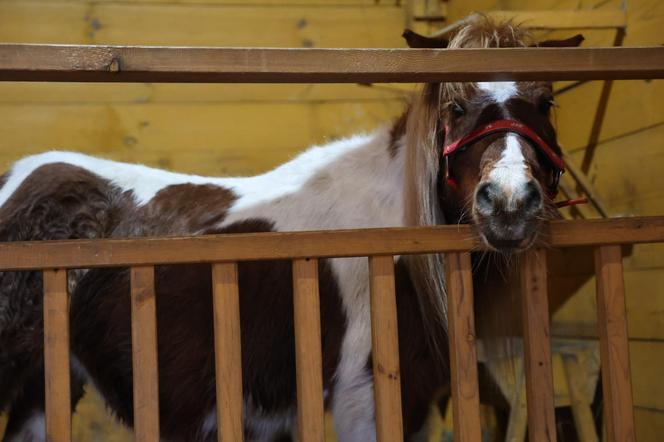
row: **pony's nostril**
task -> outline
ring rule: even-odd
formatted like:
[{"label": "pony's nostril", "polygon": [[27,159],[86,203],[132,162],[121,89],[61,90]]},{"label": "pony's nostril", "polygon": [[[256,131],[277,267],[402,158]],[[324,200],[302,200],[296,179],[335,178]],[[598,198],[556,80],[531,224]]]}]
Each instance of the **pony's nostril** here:
[{"label": "pony's nostril", "polygon": [[540,190],[534,182],[531,181],[526,184],[525,189],[522,200],[522,205],[523,209],[530,212],[538,210],[541,206],[542,202],[542,195]]},{"label": "pony's nostril", "polygon": [[486,182],[479,185],[475,197],[475,203],[476,207],[480,212],[487,213],[491,213],[494,208],[495,189],[495,185],[489,182]]}]

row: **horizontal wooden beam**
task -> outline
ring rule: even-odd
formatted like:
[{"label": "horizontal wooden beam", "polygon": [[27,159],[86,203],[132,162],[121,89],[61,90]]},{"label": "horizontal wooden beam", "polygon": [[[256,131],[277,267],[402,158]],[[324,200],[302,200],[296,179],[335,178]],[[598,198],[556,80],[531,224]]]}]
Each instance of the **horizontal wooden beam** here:
[{"label": "horizontal wooden beam", "polygon": [[[318,257],[323,258],[380,255],[392,255],[444,252],[460,252],[484,249],[473,227],[466,225],[428,227],[363,229],[354,230],[233,234],[190,237],[175,237],[105,240],[82,240],[15,242],[0,243],[0,270],[13,270],[110,267],[183,263],[220,262]],[[664,216],[607,219],[552,221],[542,227],[542,241],[553,247],[564,247],[664,242]]]},{"label": "horizontal wooden beam", "polygon": [[600,48],[522,48],[437,50],[429,49],[286,49],[262,48],[148,47],[0,44],[0,81],[118,82],[166,82],[313,83],[425,82],[448,81],[648,79],[664,77],[664,47]]}]

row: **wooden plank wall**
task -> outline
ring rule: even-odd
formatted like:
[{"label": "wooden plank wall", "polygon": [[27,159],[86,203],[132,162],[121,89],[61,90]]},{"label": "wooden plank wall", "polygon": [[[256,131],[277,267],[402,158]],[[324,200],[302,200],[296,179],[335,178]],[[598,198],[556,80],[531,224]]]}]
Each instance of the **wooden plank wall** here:
[{"label": "wooden plank wall", "polygon": [[[354,85],[261,85],[37,84],[0,83],[0,169],[21,156],[49,149],[67,149],[200,174],[249,174],[266,170],[288,159],[307,146],[376,127],[397,116],[403,107],[403,86],[374,88]],[[372,0],[298,0],[283,2],[273,0],[219,1],[94,1],[10,0],[0,2],[0,42],[230,46],[315,47],[400,47],[405,11],[393,1],[376,3]]]},{"label": "wooden plank wall", "polygon": [[[605,120],[588,178],[612,216],[664,214],[664,81],[637,81],[614,81]],[[660,245],[635,246],[632,256],[625,259],[625,280],[637,439],[641,441],[659,441],[664,433],[664,385],[660,380],[660,368],[664,362],[664,247]],[[561,143],[569,160],[580,167],[602,86],[602,82],[591,82],[556,98],[559,107],[555,112]],[[449,17],[453,21],[473,10],[497,9],[506,10],[520,10],[619,9],[622,2],[618,0],[475,0],[464,2],[451,0],[448,6]],[[629,0],[627,4],[628,25],[624,46],[664,45],[664,2],[657,0]],[[566,334],[586,337],[596,332],[596,320],[595,279],[585,282],[579,291],[553,318],[554,324]],[[607,30],[584,30],[585,46],[612,46],[615,32]],[[570,266],[568,280],[559,282],[572,286],[581,279],[573,274],[588,271]],[[559,31],[546,34],[552,36],[570,36],[573,31]]]}]

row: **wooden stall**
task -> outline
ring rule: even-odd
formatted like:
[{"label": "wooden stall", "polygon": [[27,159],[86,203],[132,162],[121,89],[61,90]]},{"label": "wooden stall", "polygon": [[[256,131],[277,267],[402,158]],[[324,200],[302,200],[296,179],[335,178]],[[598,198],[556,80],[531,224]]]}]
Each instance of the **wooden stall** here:
[{"label": "wooden stall", "polygon": [[[377,430],[380,441],[402,440],[393,255],[440,252],[447,254],[451,340],[450,344],[455,430],[457,440],[480,441],[479,405],[469,252],[482,247],[470,226],[443,226],[439,227],[226,235],[206,237],[12,243],[0,245],[0,270],[43,270],[45,303],[46,421],[49,441],[70,441],[67,271],[73,268],[128,266],[132,268],[132,308],[133,336],[135,421],[137,441],[159,440],[154,265],[203,261],[214,265],[215,347],[217,354],[232,355],[217,365],[217,391],[224,406],[218,409],[222,441],[241,439],[241,395],[237,388],[240,373],[236,262],[246,260],[293,259],[300,428],[301,440],[323,440],[319,324],[316,318],[317,277],[315,259],[333,257],[367,256],[370,261],[374,368]],[[185,82],[383,82],[563,79],[571,80],[664,78],[664,48],[538,49],[472,50],[320,50],[153,48],[17,45],[0,45],[0,81]],[[635,435],[622,261],[620,245],[664,242],[664,217],[548,222],[543,233],[553,248],[594,246],[597,278],[598,333],[601,346],[607,441],[635,440]],[[547,251],[529,251],[522,263],[523,315],[526,383],[530,440],[555,440],[554,410],[546,272]]]}]

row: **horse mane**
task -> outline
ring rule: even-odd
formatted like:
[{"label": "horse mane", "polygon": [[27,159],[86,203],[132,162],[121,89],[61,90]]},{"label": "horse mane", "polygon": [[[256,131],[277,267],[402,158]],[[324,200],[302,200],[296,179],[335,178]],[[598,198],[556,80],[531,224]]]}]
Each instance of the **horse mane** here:
[{"label": "horse mane", "polygon": [[[515,24],[511,20],[498,22],[483,14],[475,14],[473,20],[459,29],[457,33],[451,38],[447,47],[451,49],[486,48],[509,48],[533,46],[537,43],[531,33],[526,29]],[[452,99],[463,100],[467,99],[470,91],[476,87],[474,83],[462,83],[449,82],[440,84],[441,105],[447,105]]]},{"label": "horse mane", "polygon": [[[476,83],[428,83],[408,108],[405,129],[406,166],[405,189],[405,221],[408,226],[426,226],[446,224],[438,195],[439,151],[439,123],[452,100],[466,100]],[[444,275],[444,258],[442,254],[411,255],[406,258],[413,282],[419,294],[418,300],[432,351],[439,362],[446,361],[447,309],[447,298]],[[534,43],[533,37],[524,29],[508,21],[499,23],[483,15],[460,28],[450,41],[448,48],[466,48],[526,47]]]}]

